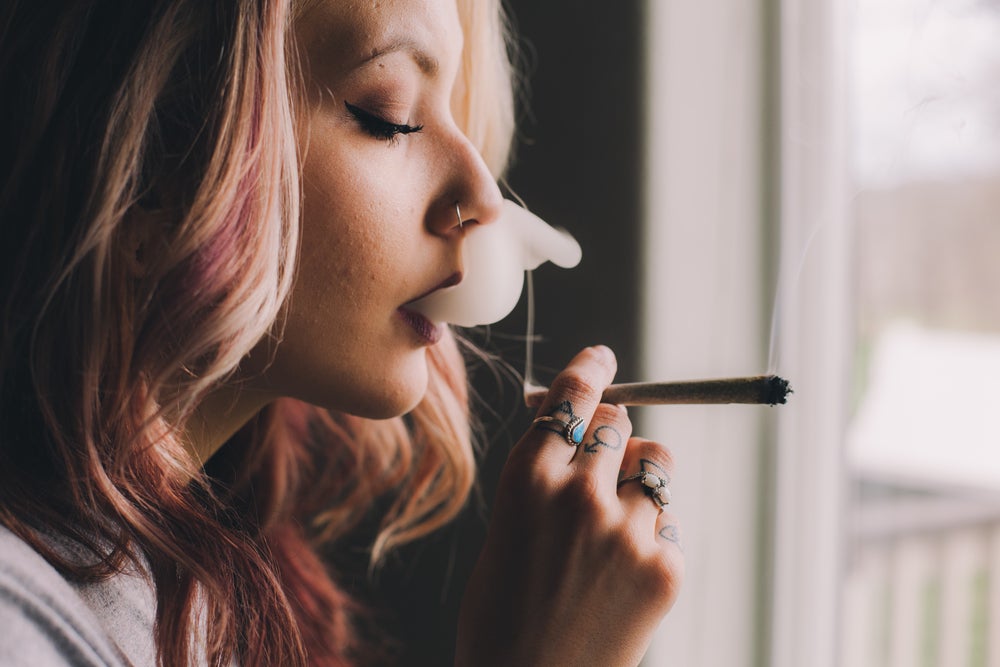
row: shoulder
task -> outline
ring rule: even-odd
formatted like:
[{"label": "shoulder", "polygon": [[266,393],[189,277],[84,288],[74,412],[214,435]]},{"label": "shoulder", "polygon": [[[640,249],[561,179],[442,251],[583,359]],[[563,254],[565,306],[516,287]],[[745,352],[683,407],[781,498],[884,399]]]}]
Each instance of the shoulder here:
[{"label": "shoulder", "polygon": [[94,612],[84,601],[77,590],[31,547],[4,527],[0,525],[0,629],[0,665],[41,667],[63,665],[98,666],[117,666],[126,664],[120,653],[108,636]]}]

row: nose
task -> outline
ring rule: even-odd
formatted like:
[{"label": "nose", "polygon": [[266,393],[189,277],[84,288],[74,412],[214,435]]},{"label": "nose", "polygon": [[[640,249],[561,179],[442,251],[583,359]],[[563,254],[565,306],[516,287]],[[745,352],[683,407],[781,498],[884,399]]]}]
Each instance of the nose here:
[{"label": "nose", "polygon": [[495,179],[476,147],[461,132],[456,132],[453,142],[449,148],[447,158],[441,162],[445,169],[443,186],[431,213],[430,224],[433,232],[440,235],[454,234],[471,224],[487,224],[497,219],[502,209],[503,198]]}]

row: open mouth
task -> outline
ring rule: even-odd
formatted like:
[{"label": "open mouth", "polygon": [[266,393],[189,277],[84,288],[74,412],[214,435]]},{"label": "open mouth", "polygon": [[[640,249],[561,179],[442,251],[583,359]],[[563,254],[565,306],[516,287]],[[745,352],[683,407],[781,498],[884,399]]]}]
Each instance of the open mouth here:
[{"label": "open mouth", "polygon": [[432,345],[436,343],[443,337],[445,324],[436,322],[421,312],[417,304],[426,297],[440,290],[455,286],[462,281],[462,273],[456,271],[450,275],[437,285],[399,307],[398,311],[402,318],[425,343]]},{"label": "open mouth", "polygon": [[454,286],[460,283],[463,277],[461,272],[456,271],[439,284],[407,302],[404,307],[417,301],[439,290]]}]

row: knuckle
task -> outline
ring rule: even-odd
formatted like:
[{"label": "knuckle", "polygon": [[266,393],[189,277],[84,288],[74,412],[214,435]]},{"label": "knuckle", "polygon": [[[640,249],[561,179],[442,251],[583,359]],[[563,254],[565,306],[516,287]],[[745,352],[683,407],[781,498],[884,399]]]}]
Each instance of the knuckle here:
[{"label": "knuckle", "polygon": [[536,502],[552,496],[557,488],[557,480],[547,469],[536,466],[524,472],[520,491],[521,490],[525,498],[530,502]]},{"label": "knuckle", "polygon": [[581,517],[593,518],[603,513],[605,503],[600,490],[600,486],[593,475],[581,474],[573,477],[562,487],[557,495],[557,502],[563,511]]},{"label": "knuckle", "polygon": [[505,497],[520,499],[523,503],[532,503],[552,495],[557,487],[557,481],[548,468],[527,457],[510,458],[503,472],[502,482]]},{"label": "knuckle", "polygon": [[618,427],[622,430],[626,430],[630,432],[632,425],[625,407],[606,403],[601,403],[596,408],[593,421],[594,423],[612,425]]},{"label": "knuckle", "polygon": [[591,399],[595,394],[599,394],[602,390],[594,378],[575,369],[569,369],[560,374],[553,383],[553,390],[549,393],[574,402]]},{"label": "knuckle", "polygon": [[610,548],[613,554],[613,562],[624,563],[627,567],[632,568],[643,562],[646,557],[644,550],[634,531],[626,525],[621,524],[609,533]]},{"label": "knuckle", "polygon": [[663,444],[649,440],[638,438],[634,438],[632,441],[633,450],[639,459],[651,463],[669,473],[673,473],[675,465],[674,457],[670,449]]},{"label": "knuckle", "polygon": [[645,589],[651,600],[656,601],[670,602],[675,599],[680,588],[682,577],[682,571],[676,559],[661,552],[647,558],[641,569]]}]

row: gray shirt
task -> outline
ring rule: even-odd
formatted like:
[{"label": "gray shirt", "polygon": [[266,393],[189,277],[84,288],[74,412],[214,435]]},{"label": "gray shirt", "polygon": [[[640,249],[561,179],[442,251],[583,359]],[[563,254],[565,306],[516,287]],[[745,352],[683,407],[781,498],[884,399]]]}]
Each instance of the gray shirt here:
[{"label": "gray shirt", "polygon": [[98,583],[77,584],[67,581],[33,549],[4,527],[0,525],[0,665],[5,667],[94,666],[121,666],[150,667],[156,664],[154,635],[155,597],[152,586],[146,574],[132,568]]}]

